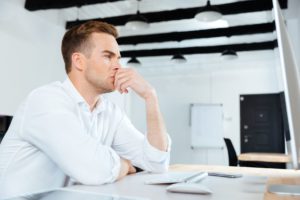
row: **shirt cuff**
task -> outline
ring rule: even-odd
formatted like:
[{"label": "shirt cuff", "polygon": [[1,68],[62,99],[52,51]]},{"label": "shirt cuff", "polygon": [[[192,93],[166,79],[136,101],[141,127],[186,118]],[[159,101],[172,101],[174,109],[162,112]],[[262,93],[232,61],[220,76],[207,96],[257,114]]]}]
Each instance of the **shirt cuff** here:
[{"label": "shirt cuff", "polygon": [[171,144],[171,140],[168,134],[167,135],[168,144],[167,151],[162,151],[151,145],[148,140],[146,136],[145,139],[145,149],[147,153],[146,154],[149,160],[153,162],[156,162],[160,163],[165,161],[165,160],[169,158],[170,154]]}]

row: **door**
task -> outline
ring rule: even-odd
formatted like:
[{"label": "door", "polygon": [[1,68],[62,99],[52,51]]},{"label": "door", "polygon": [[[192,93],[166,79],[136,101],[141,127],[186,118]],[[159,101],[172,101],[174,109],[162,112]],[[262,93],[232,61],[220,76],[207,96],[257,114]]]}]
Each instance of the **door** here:
[{"label": "door", "polygon": [[[252,152],[256,152],[285,153],[285,144],[283,132],[283,121],[281,107],[281,103],[280,94],[260,94],[258,95],[240,95],[240,119],[241,147],[241,153]],[[282,164],[277,166],[281,169]]]}]

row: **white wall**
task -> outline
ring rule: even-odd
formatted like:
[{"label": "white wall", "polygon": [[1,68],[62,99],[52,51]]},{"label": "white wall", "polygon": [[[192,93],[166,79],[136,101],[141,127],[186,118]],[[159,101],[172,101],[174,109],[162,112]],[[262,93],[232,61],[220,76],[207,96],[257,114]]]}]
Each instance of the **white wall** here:
[{"label": "white wall", "polygon": [[[161,108],[166,122],[169,133],[173,141],[172,156],[171,163],[198,163],[221,164],[227,164],[227,157],[226,153],[216,150],[202,151],[204,150],[191,150],[190,145],[190,127],[188,126],[189,114],[189,103],[222,103],[224,106],[224,137],[228,137],[232,139],[234,146],[238,154],[240,151],[240,139],[239,96],[241,94],[275,93],[282,89],[281,76],[278,72],[278,64],[274,56],[278,56],[278,52],[274,51],[272,56],[268,55],[263,59],[258,59],[254,57],[247,60],[222,63],[216,59],[206,62],[212,57],[199,57],[200,62],[179,66],[183,68],[191,69],[189,73],[181,73],[178,67],[170,67],[158,69],[158,67],[150,69],[138,69],[155,87],[159,95]],[[300,41],[299,37],[300,29],[300,1],[296,0],[289,0],[289,9],[284,13],[287,20],[287,25],[300,67]],[[132,95],[130,110],[133,122],[139,129],[145,132],[146,128],[145,110],[143,102],[135,95]],[[201,70],[195,71],[197,67]],[[263,52],[261,58],[265,55]]]},{"label": "white wall", "polygon": [[62,80],[65,76],[63,61],[60,52],[60,44],[62,36],[65,31],[64,27],[55,25],[24,9],[24,1],[16,0],[2,0],[0,3],[0,53],[1,60],[0,71],[0,90],[1,94],[0,103],[0,114],[13,114],[20,103],[31,90],[46,83],[56,80]]},{"label": "white wall", "polygon": [[[13,115],[19,105],[31,90],[35,88],[53,81],[60,81],[64,80],[66,76],[60,48],[62,38],[65,31],[65,17],[57,10],[52,10],[48,12],[39,11],[35,12],[30,12],[24,9],[24,4],[25,0],[1,0],[0,3],[0,54],[1,58],[0,73],[0,114],[6,114]],[[125,97],[116,92],[107,95],[109,99],[115,102],[121,107],[125,109],[129,106]]]},{"label": "white wall", "polygon": [[[239,108],[239,94],[254,94],[278,92],[277,78],[275,64],[272,59],[264,59],[251,62],[245,61],[219,62],[217,61],[213,64],[207,64],[206,69],[212,68],[214,70],[201,70],[197,72],[183,74],[179,73],[171,75],[165,74],[149,75],[145,74],[146,79],[151,82],[158,92],[161,108],[170,135],[173,141],[172,156],[171,163],[198,163],[221,164],[227,164],[227,153],[219,150],[192,150],[190,147],[189,107],[190,103],[222,103],[224,108],[224,137],[228,137],[232,139],[234,146],[238,152],[240,151]],[[146,132],[146,124],[144,103],[136,95],[132,95],[132,99],[131,116],[134,124],[142,131]],[[273,54],[271,50],[269,53]]]},{"label": "white wall", "polygon": [[300,11],[299,13],[300,7],[300,1],[298,0],[289,0],[288,3],[288,10],[285,10],[284,12],[284,16],[286,20],[287,28],[290,35],[290,36],[294,50],[297,61],[298,66],[300,69],[300,41],[299,37],[300,33]]}]

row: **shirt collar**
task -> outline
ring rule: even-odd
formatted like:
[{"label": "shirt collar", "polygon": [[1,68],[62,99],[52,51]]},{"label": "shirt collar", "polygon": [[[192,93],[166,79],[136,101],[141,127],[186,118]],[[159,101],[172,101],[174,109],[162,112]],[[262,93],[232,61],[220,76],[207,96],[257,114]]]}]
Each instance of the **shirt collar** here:
[{"label": "shirt collar", "polygon": [[71,96],[75,101],[77,103],[86,103],[85,99],[84,99],[75,87],[69,78],[67,77],[65,81],[63,82],[63,86],[64,88]]},{"label": "shirt collar", "polygon": [[[75,102],[81,106],[86,107],[87,110],[89,110],[89,106],[88,104],[75,87],[69,78],[67,77],[65,81],[62,83],[63,87],[71,96],[75,101]],[[99,113],[104,110],[105,104],[105,98],[101,95],[98,96],[98,102],[97,100],[96,106],[93,111]]]}]

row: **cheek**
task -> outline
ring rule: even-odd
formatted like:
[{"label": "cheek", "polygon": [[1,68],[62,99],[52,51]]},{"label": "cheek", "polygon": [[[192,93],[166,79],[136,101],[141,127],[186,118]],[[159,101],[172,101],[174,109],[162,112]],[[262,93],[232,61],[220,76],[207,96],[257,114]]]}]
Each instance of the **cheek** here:
[{"label": "cheek", "polygon": [[103,59],[103,64],[108,65],[110,65],[110,59],[106,58]]}]

